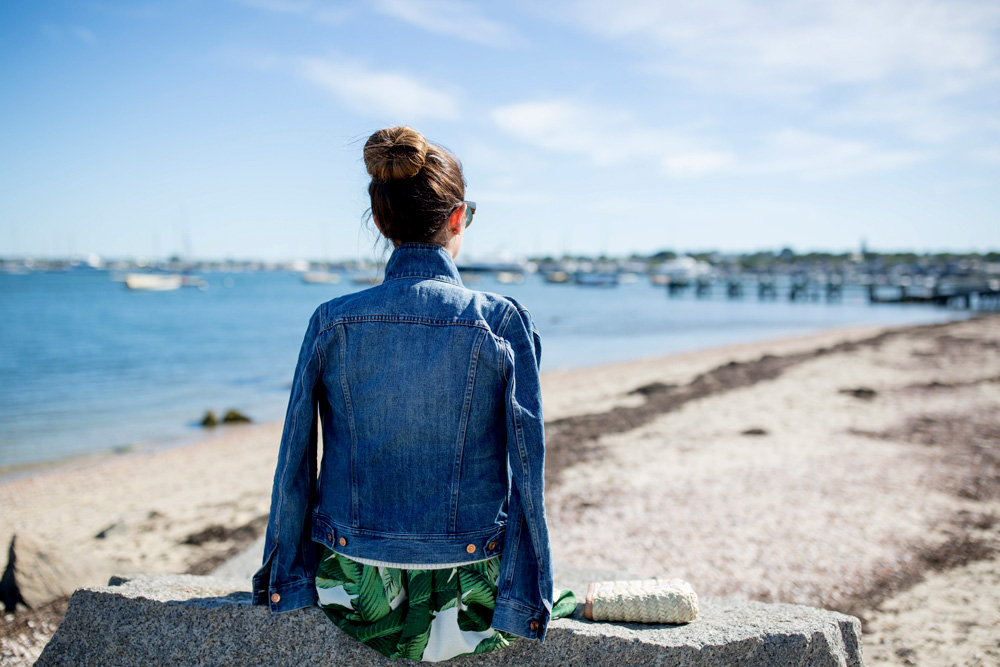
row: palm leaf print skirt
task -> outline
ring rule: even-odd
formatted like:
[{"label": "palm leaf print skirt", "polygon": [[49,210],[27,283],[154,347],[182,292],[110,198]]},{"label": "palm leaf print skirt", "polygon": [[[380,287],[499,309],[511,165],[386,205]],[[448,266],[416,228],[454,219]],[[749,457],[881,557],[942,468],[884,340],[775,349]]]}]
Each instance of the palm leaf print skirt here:
[{"label": "palm leaf print skirt", "polygon": [[[431,570],[401,569],[360,564],[325,547],[316,579],[320,607],[341,630],[388,657],[438,662],[462,655],[484,653],[507,646],[518,637],[491,628],[500,568],[500,556],[454,568]],[[561,591],[553,607],[552,618],[568,617],[575,610],[576,601],[572,591]]]}]

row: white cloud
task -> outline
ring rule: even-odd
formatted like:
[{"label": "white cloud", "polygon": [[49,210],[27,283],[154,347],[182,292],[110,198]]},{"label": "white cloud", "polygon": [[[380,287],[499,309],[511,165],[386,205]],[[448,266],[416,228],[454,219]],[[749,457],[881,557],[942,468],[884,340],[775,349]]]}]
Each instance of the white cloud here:
[{"label": "white cloud", "polygon": [[644,127],[628,112],[591,106],[572,100],[549,100],[508,105],[494,110],[491,118],[506,133],[526,143],[549,152],[583,156],[597,166],[616,166],[649,163],[659,164],[670,177],[695,177],[724,172],[744,174],[780,174],[807,180],[821,180],[848,177],[852,175],[903,168],[931,158],[927,152],[887,149],[864,142],[844,139],[796,129],[787,129],[764,136],[762,140],[748,142],[747,148],[738,156],[718,141],[668,129]]},{"label": "white cloud", "polygon": [[375,114],[405,121],[428,118],[448,120],[458,118],[458,102],[453,95],[434,88],[407,74],[371,69],[360,63],[331,58],[301,58],[293,60],[296,72],[301,78],[331,93],[346,106],[364,114]]},{"label": "white cloud", "polygon": [[669,130],[643,127],[629,112],[586,105],[578,100],[558,99],[506,105],[495,109],[491,114],[493,121],[506,133],[529,144],[552,152],[580,155],[599,166],[611,166],[639,159],[662,165],[671,175],[681,176],[702,175],[727,168],[734,160],[728,153],[702,146],[691,138]]},{"label": "white cloud", "polygon": [[723,76],[725,85],[737,81],[753,85],[812,88],[831,83],[879,81],[896,74],[915,75],[976,72],[994,65],[997,50],[992,32],[1000,22],[1000,8],[994,3],[966,0],[822,0],[806,3],[789,0],[761,4],[750,0],[573,0],[554,11],[597,35],[653,48],[667,70],[696,75],[702,84],[713,85],[703,75]]},{"label": "white cloud", "polygon": [[551,18],[573,24],[603,39],[619,42],[642,56],[644,70],[673,77],[713,93],[757,98],[775,105],[816,110],[827,124],[878,125],[920,142],[941,142],[962,134],[991,131],[986,114],[963,113],[969,100],[993,92],[1000,77],[1000,46],[996,37],[1000,24],[1000,4],[990,0],[818,0],[805,3],[793,0],[762,3],[750,0],[567,0],[544,10]]},{"label": "white cloud", "polygon": [[343,3],[326,0],[230,0],[240,5],[269,12],[303,17],[320,23],[339,24],[362,6],[367,6],[381,14],[410,24],[426,31],[456,38],[475,43],[496,46],[512,46],[522,41],[514,30],[505,24],[487,17],[483,14],[482,5],[462,0],[377,0],[367,5],[347,6]]},{"label": "white cloud", "polygon": [[345,107],[364,115],[378,115],[380,121],[405,123],[418,119],[432,119],[453,120],[459,118],[459,92],[450,87],[437,87],[404,72],[376,69],[361,61],[334,54],[323,57],[296,56],[222,49],[214,54],[216,58],[234,65],[256,69],[265,72],[287,74],[318,88],[334,97]]},{"label": "white cloud", "polygon": [[511,46],[521,41],[514,31],[507,25],[483,16],[481,9],[482,5],[456,0],[378,0],[374,4],[375,9],[385,15],[404,21],[428,31],[477,43],[495,46]]},{"label": "white cloud", "polygon": [[631,140],[623,137],[620,127],[625,119],[617,114],[601,114],[604,118],[597,118],[595,112],[587,113],[581,105],[568,100],[548,100],[510,104],[497,108],[491,114],[492,119],[505,132],[527,143],[550,151],[583,155],[599,165],[615,164],[632,152]]},{"label": "white cloud", "polygon": [[889,171],[908,166],[927,160],[930,156],[924,152],[884,149],[859,141],[846,140],[794,129],[787,129],[768,136],[757,159],[749,161],[743,166],[743,170],[749,173],[780,174],[796,175],[806,180],[822,180],[840,178],[868,172]]}]

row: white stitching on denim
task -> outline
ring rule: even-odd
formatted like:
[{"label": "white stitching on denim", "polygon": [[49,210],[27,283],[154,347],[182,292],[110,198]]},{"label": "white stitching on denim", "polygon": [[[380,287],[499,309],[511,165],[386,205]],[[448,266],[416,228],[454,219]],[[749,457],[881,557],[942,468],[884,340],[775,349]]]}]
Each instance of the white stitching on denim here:
[{"label": "white stitching on denim", "polygon": [[346,339],[342,326],[338,332],[341,389],[348,418],[348,425],[351,436],[351,461],[350,465],[351,475],[351,504],[352,524],[357,525],[359,521],[357,485],[357,436],[346,366]]},{"label": "white stitching on denim", "polygon": [[453,476],[452,509],[450,513],[448,529],[450,533],[454,532],[457,520],[461,467],[464,450],[465,436],[471,409],[472,399],[477,371],[480,350],[485,339],[485,331],[474,341],[470,362],[470,368],[467,380],[466,392],[456,447],[455,469]]}]

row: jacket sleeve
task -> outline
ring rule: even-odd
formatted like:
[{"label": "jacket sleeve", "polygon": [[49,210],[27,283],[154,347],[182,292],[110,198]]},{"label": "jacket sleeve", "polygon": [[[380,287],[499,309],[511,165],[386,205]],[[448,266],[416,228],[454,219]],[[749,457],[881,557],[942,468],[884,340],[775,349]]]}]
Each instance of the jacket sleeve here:
[{"label": "jacket sleeve", "polygon": [[501,335],[508,345],[506,372],[506,425],[507,461],[510,477],[507,523],[505,532],[497,599],[492,624],[495,629],[538,640],[544,639],[552,608],[553,586],[550,547],[543,500],[544,478],[544,432],[539,375],[541,348],[540,339],[528,312],[511,299],[517,309],[508,319]]},{"label": "jacket sleeve", "polygon": [[313,605],[318,601],[314,582],[317,556],[311,538],[311,511],[314,500],[317,466],[317,402],[320,398],[322,357],[318,341],[322,319],[318,308],[311,320],[300,351],[286,415],[272,491],[262,566],[254,576],[252,601],[254,605],[269,605],[272,612],[283,612]]}]

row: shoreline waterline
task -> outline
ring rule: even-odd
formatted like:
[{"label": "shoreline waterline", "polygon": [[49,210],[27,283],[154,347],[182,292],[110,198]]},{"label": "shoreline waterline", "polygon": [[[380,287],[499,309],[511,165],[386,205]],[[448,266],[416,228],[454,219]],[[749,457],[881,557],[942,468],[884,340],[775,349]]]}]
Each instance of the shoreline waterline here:
[{"label": "shoreline waterline", "polygon": [[271,429],[282,423],[279,419],[256,423],[228,424],[192,432],[186,435],[160,439],[133,445],[112,447],[107,449],[81,453],[63,458],[50,459],[9,466],[0,466],[0,486],[21,479],[47,473],[80,470],[99,467],[107,462],[132,458],[142,458],[163,451],[210,445],[215,441],[240,433],[250,435],[260,430]]},{"label": "shoreline waterline", "polygon": [[[542,370],[543,407],[547,421],[562,416],[563,409],[557,399],[553,401],[552,411],[545,401],[547,393],[560,392],[564,385],[597,372],[614,377],[628,378],[635,377],[641,378],[652,369],[658,369],[673,362],[691,362],[706,358],[722,357],[747,358],[778,348],[805,349],[837,340],[863,338],[890,329],[926,326],[918,324],[895,326],[869,325],[844,325],[796,336],[785,336],[695,349],[637,359],[570,368],[559,368],[548,371]],[[97,467],[108,461],[147,456],[160,451],[189,447],[210,446],[213,442],[243,433],[249,438],[261,431],[277,429],[280,438],[281,418],[245,424],[225,424],[190,431],[181,435],[83,453],[62,458],[56,458],[9,466],[0,466],[0,486],[18,479],[58,471]],[[276,439],[274,446],[276,453],[279,443]]]},{"label": "shoreline waterline", "polygon": [[[318,304],[363,288],[347,281],[334,285],[307,285],[294,273],[206,275],[207,289],[135,294],[97,272],[72,273],[20,276],[9,282],[0,310],[0,366],[7,381],[0,388],[0,466],[7,468],[107,449],[143,447],[153,441],[186,439],[199,433],[198,423],[209,409],[219,414],[234,408],[259,423],[283,418],[296,357],[308,319]],[[705,298],[674,294],[642,280],[608,290],[549,284],[534,274],[520,284],[503,284],[483,275],[474,288],[510,296],[529,307],[543,341],[542,372],[597,366],[734,343],[805,334],[846,325],[898,325],[964,319],[970,312],[913,305],[869,304],[860,292],[851,292],[834,301],[805,301]]]}]

